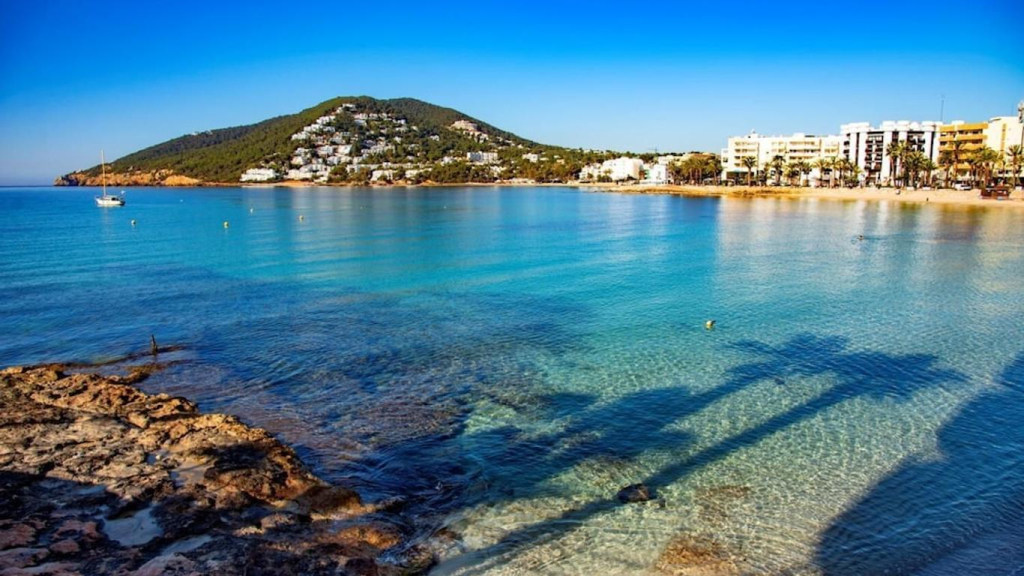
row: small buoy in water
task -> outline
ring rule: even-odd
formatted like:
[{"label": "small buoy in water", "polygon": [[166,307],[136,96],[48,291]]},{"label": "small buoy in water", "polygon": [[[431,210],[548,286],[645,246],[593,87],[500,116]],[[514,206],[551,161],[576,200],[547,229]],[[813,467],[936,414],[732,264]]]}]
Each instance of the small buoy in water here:
[{"label": "small buoy in water", "polygon": [[299,215],[299,219],[300,221],[304,221],[304,215]]},{"label": "small buoy in water", "polygon": [[225,228],[229,228],[229,223],[228,221],[224,221],[223,223],[223,227]]},{"label": "small buoy in water", "polygon": [[862,241],[864,240],[864,236],[862,235],[858,235],[858,241]]},{"label": "small buoy in water", "polygon": [[254,208],[250,208],[249,211],[250,214],[253,214],[254,212]]},{"label": "small buoy in water", "polygon": [[715,325],[715,320],[707,320],[705,324],[705,329],[709,330],[713,329]]},{"label": "small buoy in water", "polygon": [[136,226],[136,220],[134,219],[133,218],[130,222],[131,226]]}]

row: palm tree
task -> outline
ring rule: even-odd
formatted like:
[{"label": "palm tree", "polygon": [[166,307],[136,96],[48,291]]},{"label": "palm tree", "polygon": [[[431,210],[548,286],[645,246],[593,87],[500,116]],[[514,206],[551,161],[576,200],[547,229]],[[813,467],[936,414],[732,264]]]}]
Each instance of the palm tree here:
[{"label": "palm tree", "polygon": [[863,172],[860,166],[851,162],[849,164],[849,170],[850,174],[849,179],[851,183],[857,183],[859,179],[858,177]]},{"label": "palm tree", "polygon": [[819,171],[819,186],[821,186],[824,181],[825,174],[826,170],[831,171],[833,159],[827,158],[820,158],[813,163],[813,167]]},{"label": "palm tree", "polygon": [[793,186],[795,180],[798,187],[799,181],[801,173],[799,166],[799,162],[793,162],[786,165],[784,171],[788,181],[789,185]]},{"label": "palm tree", "polygon": [[938,165],[933,161],[929,158],[926,157],[924,163],[922,167],[926,175],[926,185],[931,186],[932,184],[934,172],[938,169]]},{"label": "palm tree", "polygon": [[1012,177],[1013,187],[1015,188],[1019,181],[1019,176],[1022,163],[1024,160],[1024,146],[1018,144],[1009,146],[1006,153],[1012,173]]},{"label": "palm tree", "polygon": [[798,175],[800,179],[802,185],[805,181],[809,186],[809,174],[812,169],[810,163],[804,160],[796,162],[796,167],[798,171]]},{"label": "palm tree", "polygon": [[909,172],[904,168],[901,181],[902,186],[914,185],[916,187],[920,170],[920,166],[925,158],[923,154],[912,146],[910,142],[904,142],[902,148],[900,156],[900,166],[907,166],[907,159],[913,157],[913,163],[915,164]]},{"label": "palm tree", "polygon": [[752,156],[746,156],[741,159],[741,165],[747,169],[747,187],[751,186],[752,172],[758,167],[758,163],[756,157]]},{"label": "palm tree", "polygon": [[847,184],[847,177],[843,177],[848,173],[855,173],[854,170],[855,167],[859,168],[847,158],[839,158],[835,163],[835,168],[838,173],[838,179],[841,186]]},{"label": "palm tree", "polygon": [[920,174],[925,168],[926,163],[930,161],[921,151],[915,150],[909,150],[904,154],[902,159],[903,165],[903,171],[905,180],[904,185],[908,184],[917,187],[920,180]]},{"label": "palm tree", "polygon": [[783,169],[785,165],[785,158],[781,155],[775,155],[769,163],[772,168],[774,177],[777,183],[781,185],[783,176]]},{"label": "palm tree", "polygon": [[952,162],[953,178],[954,182],[959,178],[959,167],[964,149],[965,142],[957,139],[954,135],[954,139],[951,143],[950,149],[949,151],[952,157]]},{"label": "palm tree", "polygon": [[978,149],[975,155],[980,169],[984,175],[984,188],[987,188],[992,175],[1002,158],[1002,154],[984,145],[982,148]]},{"label": "palm tree", "polygon": [[954,157],[951,151],[945,150],[940,152],[938,165],[946,170],[945,180],[945,186],[949,188],[951,179],[951,172],[955,166]]},{"label": "palm tree", "polygon": [[965,162],[968,166],[968,173],[970,176],[972,187],[976,186],[977,181],[980,171],[981,162],[977,154],[975,154],[968,157]]},{"label": "palm tree", "polygon": [[894,140],[887,145],[885,151],[890,160],[891,180],[898,188],[898,180],[899,160],[904,153],[905,149],[905,145],[900,140]]}]

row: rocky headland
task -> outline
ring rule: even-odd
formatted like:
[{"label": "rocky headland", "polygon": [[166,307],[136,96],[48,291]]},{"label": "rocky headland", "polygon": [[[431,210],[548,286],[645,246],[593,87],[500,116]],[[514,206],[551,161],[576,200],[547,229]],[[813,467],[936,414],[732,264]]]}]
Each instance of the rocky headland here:
[{"label": "rocky headland", "polygon": [[425,572],[433,563],[433,553],[411,541],[409,524],[400,517],[401,502],[364,503],[354,491],[326,483],[308,470],[293,451],[264,430],[250,427],[231,416],[202,413],[186,398],[143,394],[135,385],[155,369],[154,365],[133,368],[125,375],[104,376],[68,364],[0,370],[0,572],[2,576],[25,574],[123,574],[127,575],[190,574],[413,574]]},{"label": "rocky headland", "polygon": [[[151,171],[135,171],[123,173],[109,172],[105,175],[107,187],[169,186],[167,187],[194,186],[204,185],[204,181],[175,173],[171,170],[153,170]],[[94,186],[98,187],[103,185],[103,177],[99,174],[91,174],[84,172],[74,172],[65,175],[59,176],[54,180],[54,186]]]}]

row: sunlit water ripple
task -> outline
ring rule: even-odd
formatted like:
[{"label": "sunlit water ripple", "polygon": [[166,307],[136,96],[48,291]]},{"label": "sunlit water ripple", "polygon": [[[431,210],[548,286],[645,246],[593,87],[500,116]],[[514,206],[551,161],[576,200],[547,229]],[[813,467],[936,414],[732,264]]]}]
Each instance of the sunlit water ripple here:
[{"label": "sunlit water ripple", "polygon": [[[437,574],[787,573],[792,574],[1010,574],[1024,562],[1024,212],[856,202],[708,199],[600,194],[560,188],[328,189],[130,189],[125,209],[93,208],[90,190],[0,189],[0,364],[104,359],[147,347],[149,335],[187,348],[173,357],[181,362],[150,380],[145,387],[196,398],[204,409],[231,412],[284,438],[325,478],[355,486],[370,500],[404,496],[418,533],[430,537],[442,557]],[[623,505],[614,498],[620,487],[642,481],[655,491],[655,502]]]}]

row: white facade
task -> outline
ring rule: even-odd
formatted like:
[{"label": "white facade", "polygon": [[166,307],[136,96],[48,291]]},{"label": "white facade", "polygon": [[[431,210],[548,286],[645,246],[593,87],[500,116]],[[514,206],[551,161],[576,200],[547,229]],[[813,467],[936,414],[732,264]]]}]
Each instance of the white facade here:
[{"label": "white facade", "polygon": [[850,123],[841,126],[842,142],[842,156],[861,169],[860,179],[862,183],[889,184],[892,176],[892,163],[885,152],[888,147],[894,141],[904,142],[915,150],[921,151],[934,162],[938,162],[940,147],[939,141],[941,122],[929,121],[920,122],[900,121],[886,121],[876,128],[866,122]]},{"label": "white facade", "polygon": [[580,180],[597,180],[603,176],[606,176],[613,181],[620,181],[629,179],[640,180],[643,163],[639,158],[621,157],[614,159],[605,161],[599,164],[592,164],[584,167],[580,174]]},{"label": "white facade", "polygon": [[495,152],[469,152],[467,155],[467,161],[475,163],[493,163],[498,161],[498,154]]},{"label": "white facade", "polygon": [[661,163],[660,161],[656,163],[645,167],[646,176],[642,182],[643,184],[660,185],[669,183],[669,172],[667,163]]},{"label": "white facade", "polygon": [[240,182],[264,182],[273,180],[277,178],[277,173],[275,170],[268,168],[254,168],[248,170],[241,175]]},{"label": "white facade", "polygon": [[[723,177],[745,178],[748,169],[741,164],[744,157],[754,157],[757,161],[757,167],[752,170],[756,173],[770,170],[769,165],[776,156],[781,156],[787,165],[797,162],[806,162],[811,165],[818,160],[824,158],[838,157],[840,153],[842,138],[834,135],[818,136],[801,133],[785,136],[764,136],[752,131],[749,135],[728,138],[727,148],[722,149],[721,154]],[[817,169],[813,169],[809,175],[813,180],[820,177]]]},{"label": "white facade", "polygon": [[1017,116],[1004,116],[991,118],[988,122],[988,126],[985,130],[986,140],[986,145],[990,148],[999,152],[1005,156],[1010,146],[1017,145],[1024,145],[1024,126]]}]

